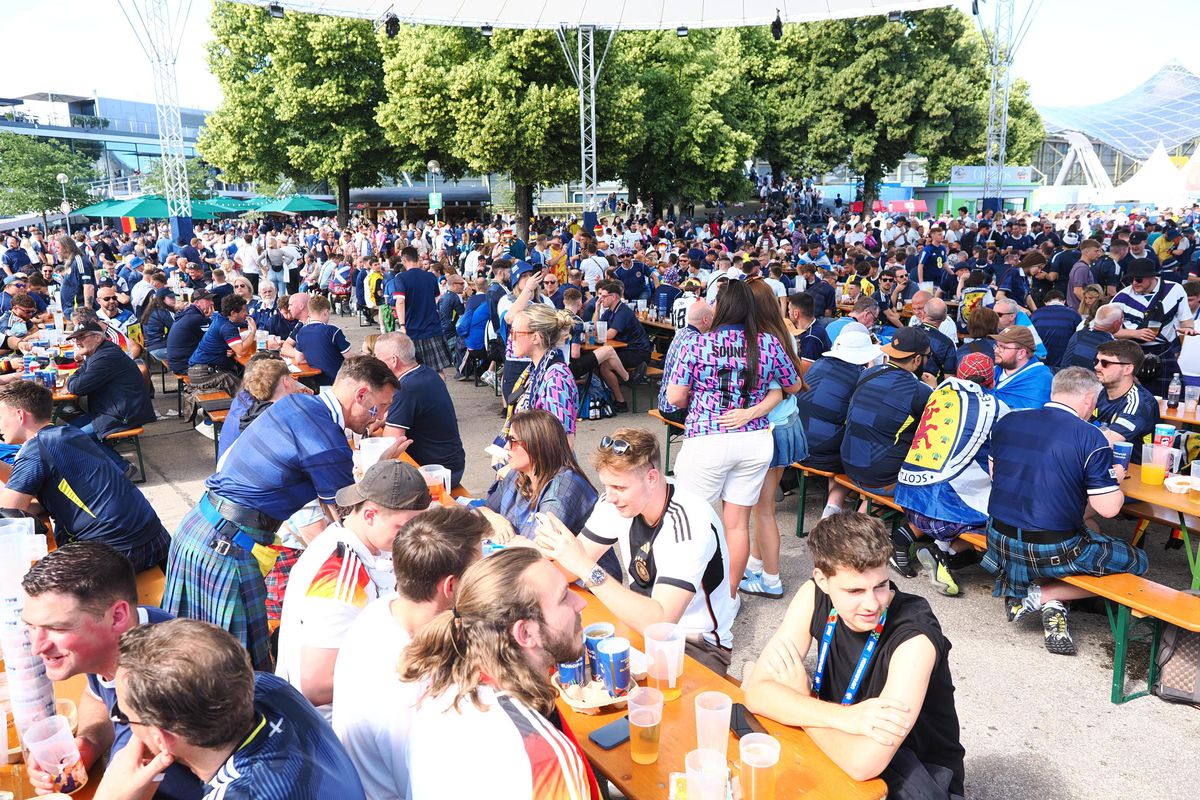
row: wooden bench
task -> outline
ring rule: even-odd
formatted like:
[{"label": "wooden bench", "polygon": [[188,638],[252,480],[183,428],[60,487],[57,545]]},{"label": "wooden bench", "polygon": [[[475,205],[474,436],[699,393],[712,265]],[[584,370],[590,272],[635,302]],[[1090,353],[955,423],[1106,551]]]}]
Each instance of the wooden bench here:
[{"label": "wooden bench", "polygon": [[[896,503],[892,497],[867,491],[856,484],[848,475],[839,474],[834,477],[836,482],[856,493],[867,503],[867,514],[878,516],[886,521],[895,521],[896,516],[904,514],[903,509]],[[886,510],[881,513],[876,514],[881,508]]]},{"label": "wooden bench", "polygon": [[181,374],[177,373],[173,373],[177,383],[177,412],[181,417],[182,413],[184,386],[191,384],[186,373]]},{"label": "wooden bench", "polygon": [[[204,410],[202,405],[200,405],[201,412],[213,423],[214,461],[219,460],[219,442],[221,429],[229,413],[229,409],[216,410],[211,412]],[[220,391],[199,394],[195,398],[198,405],[204,402],[218,401],[232,398],[228,393]]]},{"label": "wooden bench", "polygon": [[[1195,632],[1200,632],[1200,596],[1177,590],[1129,573],[1122,573],[1105,576],[1073,575],[1060,580],[1104,599],[1114,643],[1111,701],[1116,705],[1149,694],[1157,677],[1157,659],[1162,623],[1168,623]],[[1146,640],[1146,634],[1134,636],[1137,625],[1147,625],[1150,629],[1148,636],[1150,644],[1149,665],[1146,690],[1125,694],[1125,687],[1128,647],[1133,641]],[[966,533],[958,537],[980,551],[987,550],[987,536],[980,533]]]},{"label": "wooden bench", "polygon": [[637,404],[638,390],[642,385],[650,388],[652,393],[652,397],[657,397],[653,387],[656,379],[660,384],[664,376],[663,370],[659,368],[647,365],[645,377],[647,379],[645,384],[634,383],[628,384],[630,391],[630,401],[631,409],[634,413],[638,412]]},{"label": "wooden bench", "polygon": [[136,579],[139,605],[160,607],[165,588],[165,576],[162,569],[156,566],[136,574]]},{"label": "wooden bench", "polygon": [[798,461],[790,465],[799,471],[799,480],[797,490],[799,496],[797,512],[796,531],[796,538],[802,538],[806,536],[805,525],[807,481],[809,476],[825,479],[826,485],[826,497],[828,488],[828,481],[835,478],[838,473],[818,469],[814,467],[806,466]]},{"label": "wooden bench", "polygon": [[139,473],[133,483],[144,483],[146,479],[142,449],[140,443],[140,435],[146,431],[143,426],[110,433],[104,437],[104,441],[112,444],[114,451],[118,443],[127,443],[132,444],[137,457],[137,465]]},{"label": "wooden bench", "polygon": [[681,442],[684,438],[683,434],[684,428],[683,424],[665,419],[657,409],[651,409],[646,413],[650,416],[658,420],[666,426],[666,447],[664,457],[664,470],[666,475],[670,476],[674,474],[670,464],[670,460],[671,448],[673,444]]}]

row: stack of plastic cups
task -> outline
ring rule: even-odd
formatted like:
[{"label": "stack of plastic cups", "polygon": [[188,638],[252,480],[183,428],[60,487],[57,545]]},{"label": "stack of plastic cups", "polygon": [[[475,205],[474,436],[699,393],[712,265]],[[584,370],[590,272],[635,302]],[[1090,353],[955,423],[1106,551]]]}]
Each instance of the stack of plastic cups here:
[{"label": "stack of plastic cups", "polygon": [[30,564],[46,554],[46,536],[33,534],[33,519],[0,519],[0,651],[3,655],[13,722],[19,734],[35,722],[56,714],[52,681],[48,679],[43,659],[33,653],[28,631],[21,619],[24,597],[21,581]]}]

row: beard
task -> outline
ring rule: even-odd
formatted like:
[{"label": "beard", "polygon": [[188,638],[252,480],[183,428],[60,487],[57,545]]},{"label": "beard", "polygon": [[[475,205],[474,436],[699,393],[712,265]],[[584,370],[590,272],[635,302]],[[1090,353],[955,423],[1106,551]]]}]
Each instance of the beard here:
[{"label": "beard", "polygon": [[552,635],[548,630],[544,647],[546,652],[555,664],[571,662],[579,658],[583,654],[584,642],[583,644],[581,616],[576,615],[573,631],[567,632],[554,631]]}]

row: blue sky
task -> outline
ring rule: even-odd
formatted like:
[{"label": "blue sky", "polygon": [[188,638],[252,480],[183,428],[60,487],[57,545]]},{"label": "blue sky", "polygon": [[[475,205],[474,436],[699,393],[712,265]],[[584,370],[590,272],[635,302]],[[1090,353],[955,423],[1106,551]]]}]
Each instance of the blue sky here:
[{"label": "blue sky", "polygon": [[[1135,88],[1170,59],[1178,59],[1200,74],[1200,51],[1191,32],[1198,16],[1196,0],[1166,0],[1142,7],[1124,0],[1041,0],[1030,31],[1017,53],[1015,74],[1030,81],[1034,103],[1048,105],[1077,105],[1109,100]],[[146,59],[116,0],[0,0],[0,18],[9,34],[5,39],[5,68],[0,75],[0,96],[17,96],[38,90],[153,101],[153,88]],[[211,0],[191,0],[191,10],[177,65],[181,105],[214,109],[220,102],[220,89],[205,67],[204,44],[210,38],[207,23]],[[173,9],[187,8],[190,0],[168,0]],[[980,7],[990,21],[991,3],[984,0]],[[970,0],[956,0],[957,5],[969,12]],[[1018,9],[1028,5],[1029,0],[1018,0]],[[43,31],[36,41],[32,31]],[[12,67],[30,63],[29,69]]]}]

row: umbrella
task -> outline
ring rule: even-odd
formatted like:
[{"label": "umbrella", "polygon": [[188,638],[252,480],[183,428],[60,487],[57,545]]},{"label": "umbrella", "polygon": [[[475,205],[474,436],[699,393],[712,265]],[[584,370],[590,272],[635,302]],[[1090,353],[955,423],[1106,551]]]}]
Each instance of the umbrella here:
[{"label": "umbrella", "polygon": [[125,201],[113,199],[108,199],[71,211],[72,215],[77,215],[93,217],[112,217],[116,215],[109,213],[111,209]]},{"label": "umbrella", "polygon": [[257,207],[257,211],[261,213],[313,213],[326,212],[331,213],[336,212],[337,207],[331,203],[302,195],[293,195],[288,197],[272,199]]},{"label": "umbrella", "polygon": [[[160,195],[146,195],[117,203],[108,209],[105,216],[159,219],[169,217],[166,199]],[[225,209],[200,200],[193,200],[192,205],[192,217],[199,219],[211,219],[222,213],[228,213]]]}]

